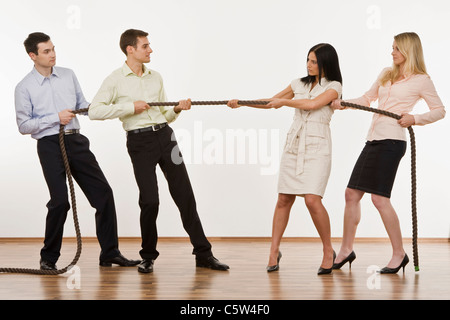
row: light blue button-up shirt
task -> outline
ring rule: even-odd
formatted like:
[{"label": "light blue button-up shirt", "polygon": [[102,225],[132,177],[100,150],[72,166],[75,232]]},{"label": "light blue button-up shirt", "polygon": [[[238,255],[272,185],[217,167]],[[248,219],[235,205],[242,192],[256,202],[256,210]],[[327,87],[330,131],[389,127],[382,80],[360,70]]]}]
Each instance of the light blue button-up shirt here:
[{"label": "light blue button-up shirt", "polygon": [[[89,106],[82,92],[81,88],[74,72],[70,69],[59,67],[52,67],[52,73],[49,77],[45,77],[38,72],[35,68],[16,86],[15,93],[15,99],[16,119],[20,134],[30,134],[33,139],[39,139],[46,136],[58,134],[60,127],[60,121],[58,113],[66,109],[78,110]],[[65,129],[80,129],[79,121],[74,117],[70,123],[65,126]]]}]

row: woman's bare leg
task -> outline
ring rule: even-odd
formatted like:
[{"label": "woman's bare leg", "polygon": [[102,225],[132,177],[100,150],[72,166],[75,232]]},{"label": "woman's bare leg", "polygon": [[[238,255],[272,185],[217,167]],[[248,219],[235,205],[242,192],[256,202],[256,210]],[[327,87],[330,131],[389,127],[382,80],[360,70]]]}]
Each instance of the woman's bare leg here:
[{"label": "woman's bare leg", "polygon": [[278,253],[282,237],[287,226],[290,214],[290,211],[296,199],[296,195],[284,194],[279,193],[278,200],[275,209],[273,220],[271,245],[268,266],[273,266],[277,264]]}]

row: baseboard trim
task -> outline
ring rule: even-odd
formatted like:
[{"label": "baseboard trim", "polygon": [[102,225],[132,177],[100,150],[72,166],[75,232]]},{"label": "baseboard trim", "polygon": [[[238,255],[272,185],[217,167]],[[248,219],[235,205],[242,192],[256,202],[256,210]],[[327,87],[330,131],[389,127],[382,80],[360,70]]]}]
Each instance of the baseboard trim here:
[{"label": "baseboard trim", "polygon": [[[213,242],[226,241],[245,241],[254,242],[258,241],[265,242],[270,242],[271,238],[269,237],[244,237],[240,236],[238,237],[208,237],[208,240]],[[42,237],[0,237],[0,242],[41,242],[45,239]],[[320,237],[283,237],[282,241],[291,242],[320,242]],[[357,237],[354,242],[389,242],[389,238],[379,237]],[[450,238],[418,238],[418,242],[427,243],[450,243]],[[159,241],[189,241],[189,237],[159,237]],[[140,241],[141,237],[119,237],[119,241]],[[97,241],[97,237],[82,237],[82,241]],[[62,241],[75,241],[77,237],[64,237]],[[342,237],[332,237],[332,242],[338,242],[342,241]],[[403,238],[403,240],[409,242],[413,240],[410,238]]]}]

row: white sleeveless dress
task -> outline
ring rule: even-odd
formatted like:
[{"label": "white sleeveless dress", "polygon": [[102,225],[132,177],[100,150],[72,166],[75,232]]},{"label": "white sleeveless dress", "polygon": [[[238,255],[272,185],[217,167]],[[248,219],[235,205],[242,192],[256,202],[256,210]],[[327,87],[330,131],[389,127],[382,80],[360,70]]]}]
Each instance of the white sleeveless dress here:
[{"label": "white sleeveless dress", "polygon": [[[286,142],[280,163],[280,168],[278,186],[278,193],[287,194],[294,194],[300,196],[307,194],[313,194],[323,197],[331,170],[331,163],[332,145],[331,134],[329,125],[334,111],[331,107],[327,105],[316,110],[308,111],[295,109],[294,120],[288,132]],[[317,84],[311,91],[311,84],[306,85],[298,79],[291,81],[291,87],[295,95],[293,99],[313,99],[328,90],[333,88],[338,94],[339,99],[342,93],[342,85],[336,81],[328,81],[322,77],[320,84]]]}]

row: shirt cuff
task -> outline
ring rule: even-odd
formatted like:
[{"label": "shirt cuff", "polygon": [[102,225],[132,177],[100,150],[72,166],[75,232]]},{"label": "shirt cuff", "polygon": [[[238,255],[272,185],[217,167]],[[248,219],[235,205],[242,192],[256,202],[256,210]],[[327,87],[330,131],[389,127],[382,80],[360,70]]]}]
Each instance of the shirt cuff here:
[{"label": "shirt cuff", "polygon": [[169,123],[170,123],[176,120],[180,114],[182,112],[176,113],[173,107],[166,112],[165,116],[168,122]]},{"label": "shirt cuff", "polygon": [[50,124],[60,124],[61,120],[60,121],[59,115],[60,114],[56,113],[54,114],[50,116],[49,116],[48,120]]},{"label": "shirt cuff", "polygon": [[415,125],[421,125],[421,126],[429,124],[437,121],[444,118],[446,113],[444,107],[440,107],[442,108],[437,108],[432,110],[429,112],[423,114],[419,114],[413,115],[415,120]]}]

